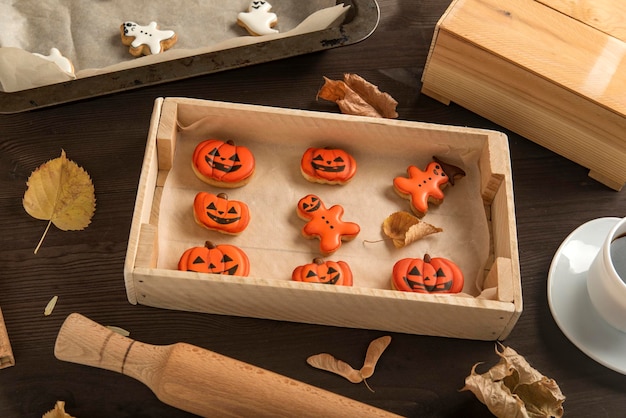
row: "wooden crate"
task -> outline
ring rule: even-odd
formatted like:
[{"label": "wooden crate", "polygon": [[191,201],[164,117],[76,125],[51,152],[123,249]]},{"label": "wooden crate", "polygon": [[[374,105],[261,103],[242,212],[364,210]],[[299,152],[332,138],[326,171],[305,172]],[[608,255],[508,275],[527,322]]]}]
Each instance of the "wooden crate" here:
[{"label": "wooden crate", "polygon": [[[162,308],[348,327],[484,340],[504,339],[511,331],[522,311],[521,285],[508,143],[505,135],[495,131],[275,108],[179,98],[165,98],[156,100],[148,138],[131,229],[125,266],[125,283],[129,302]],[[413,147],[444,149],[448,151],[447,158],[475,152],[476,168],[472,172],[477,185],[470,193],[475,193],[487,229],[487,256],[479,275],[494,295],[491,299],[458,296],[408,293],[392,290],[389,285],[392,263],[384,274],[386,285],[376,288],[358,286],[359,277],[355,277],[355,286],[349,287],[294,282],[273,272],[245,277],[213,275],[179,271],[159,265],[159,256],[172,251],[161,248],[159,224],[166,192],[164,186],[173,166],[177,149],[182,149],[180,128],[192,126],[207,120],[218,134],[254,138],[277,148],[295,147],[300,153],[313,143],[330,140],[352,145],[355,150],[394,149],[394,143],[401,144],[396,152],[409,156]],[[314,246],[317,240],[298,239],[300,222],[285,219],[285,230],[294,235],[294,246]],[[395,251],[389,243],[366,243],[350,242],[345,247],[354,250],[388,247]],[[257,161],[257,172],[251,182],[242,189],[253,190],[257,176],[264,178],[267,161]],[[389,196],[380,196],[381,200],[395,200],[389,177]],[[348,186],[310,186],[315,187],[357,187],[354,178]],[[305,184],[298,169],[292,178]],[[408,202],[397,197],[404,205],[397,210],[408,210]],[[419,247],[420,240],[401,250]],[[457,183],[450,192],[461,192]],[[371,198],[371,189],[361,192]],[[235,239],[246,239],[246,231]],[[276,189],[286,186],[277,180]],[[300,256],[294,250],[288,258]],[[299,168],[299,157],[292,161]],[[297,198],[292,204],[294,217]],[[406,165],[396,169],[404,173]],[[270,247],[270,237],[264,237]]]},{"label": "wooden crate", "polygon": [[626,182],[626,32],[623,18],[626,14],[626,3],[619,0],[454,0],[438,23],[423,76],[422,92],[446,104],[454,102],[551,150],[589,169],[591,177],[616,190],[620,190]]}]

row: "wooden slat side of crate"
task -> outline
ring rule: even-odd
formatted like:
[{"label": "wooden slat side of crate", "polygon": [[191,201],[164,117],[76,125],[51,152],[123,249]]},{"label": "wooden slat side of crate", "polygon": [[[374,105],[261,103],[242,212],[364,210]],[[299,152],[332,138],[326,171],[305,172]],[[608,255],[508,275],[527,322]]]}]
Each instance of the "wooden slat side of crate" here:
[{"label": "wooden slat side of crate", "polygon": [[[141,199],[150,209],[143,208],[139,213],[150,213],[139,220],[134,218],[131,230],[137,233],[137,251],[132,270],[127,272],[132,279],[137,303],[161,308],[242,316],[368,329],[484,340],[505,339],[521,313],[521,289],[513,204],[513,194],[506,136],[488,131],[441,127],[442,133],[470,137],[485,136],[483,151],[480,159],[482,195],[490,213],[493,230],[502,237],[492,239],[494,252],[493,265],[488,268],[487,279],[491,287],[497,287],[499,300],[451,297],[444,295],[423,295],[383,289],[346,288],[253,277],[228,277],[160,269],[156,268],[158,207],[160,188],[155,175],[151,175],[154,197]],[[178,112],[184,126],[194,120],[185,120],[184,108],[196,116],[203,113],[212,114],[231,110],[227,105],[212,103],[217,107],[204,109],[208,102],[185,99],[166,99],[161,111]],[[152,155],[149,150],[163,150],[168,159],[174,152],[177,124],[172,124],[169,114],[148,143],[146,154]],[[251,116],[245,112],[276,112],[276,110],[234,105],[232,111],[240,111],[244,120]],[[399,321],[393,318],[411,317],[417,315],[433,319],[428,321]],[[155,172],[163,164],[152,158],[147,174]],[[174,110],[172,104],[181,105]],[[425,129],[438,129],[429,125]]]},{"label": "wooden slat side of crate", "polygon": [[[422,92],[447,104],[452,101],[526,137],[589,169],[591,177],[618,191],[626,182],[626,142],[623,137],[626,126],[624,91],[626,87],[626,71],[616,71],[626,65],[626,60],[616,64],[615,74],[594,78],[588,61],[571,62],[569,51],[573,46],[555,52],[534,48],[544,32],[554,37],[556,29],[543,27],[554,23],[559,29],[572,20],[551,9],[551,19],[544,23],[541,16],[533,18],[523,6],[529,6],[528,1],[516,0],[497,10],[497,0],[481,2],[456,0],[438,24],[424,74]],[[577,29],[594,31],[582,23],[576,22]],[[608,59],[601,56],[595,59],[602,64]],[[585,42],[583,52],[589,52],[591,47]],[[548,8],[531,2],[533,7]],[[594,53],[603,55],[597,48]],[[562,48],[559,43],[552,48]],[[585,85],[585,74],[589,79]],[[578,50],[573,59],[580,55]]]},{"label": "wooden slat side of crate", "polygon": [[[124,267],[124,278],[127,296],[130,303],[137,304],[137,295],[135,286],[136,282],[133,273],[141,242],[146,239],[141,234],[142,225],[151,223],[154,219],[154,215],[152,212],[156,186],[159,172],[158,161],[158,156],[155,139],[161,118],[161,110],[164,100],[160,98],[155,100],[144,157],[134,210]],[[139,256],[139,258],[149,256],[144,254]]]}]

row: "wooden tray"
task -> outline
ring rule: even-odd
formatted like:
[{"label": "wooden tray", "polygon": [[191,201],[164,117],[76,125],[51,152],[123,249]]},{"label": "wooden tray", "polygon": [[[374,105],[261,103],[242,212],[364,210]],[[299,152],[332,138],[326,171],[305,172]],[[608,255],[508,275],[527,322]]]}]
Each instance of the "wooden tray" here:
[{"label": "wooden tray", "polygon": [[269,41],[167,61],[155,64],[53,84],[31,89],[13,92],[0,92],[0,114],[15,113],[143,87],[213,73],[325,50],[357,43],[365,39],[373,33],[379,23],[380,13],[376,0],[342,0],[337,2],[352,6],[342,25],[315,32]]},{"label": "wooden tray", "polygon": [[[495,131],[275,108],[180,98],[169,98],[156,100],[150,128],[130,234],[125,266],[125,283],[130,303],[172,309],[409,333],[486,340],[504,339],[510,332],[522,311],[521,285],[508,143],[505,135]],[[355,276],[355,287],[346,287],[294,282],[265,274],[240,277],[183,272],[159,266],[159,218],[162,208],[161,197],[174,160],[180,129],[206,119],[222,131],[243,137],[258,137],[262,141],[284,141],[285,147],[300,140],[302,145],[330,138],[344,138],[360,150],[366,149],[383,138],[403,138],[403,148],[395,151],[410,155],[413,147],[443,147],[449,151],[448,157],[467,149],[476,151],[475,192],[488,229],[487,259],[480,273],[485,287],[494,290],[493,300],[449,295],[416,294],[390,290],[388,277],[380,288],[358,287],[359,278]],[[265,136],[258,130],[259,125],[273,127]],[[288,230],[297,231],[297,226],[287,224]],[[254,180],[243,188],[255,187]],[[351,242],[353,250],[362,244]],[[285,187],[277,181],[275,188]]]},{"label": "wooden tray", "polygon": [[576,1],[546,0],[454,0],[437,25],[422,80],[422,92],[446,104],[452,101],[529,139],[589,169],[591,177],[616,190],[620,190],[626,182],[626,101],[623,96],[626,89],[626,33],[622,20],[616,18],[626,13],[626,6],[622,0]]}]

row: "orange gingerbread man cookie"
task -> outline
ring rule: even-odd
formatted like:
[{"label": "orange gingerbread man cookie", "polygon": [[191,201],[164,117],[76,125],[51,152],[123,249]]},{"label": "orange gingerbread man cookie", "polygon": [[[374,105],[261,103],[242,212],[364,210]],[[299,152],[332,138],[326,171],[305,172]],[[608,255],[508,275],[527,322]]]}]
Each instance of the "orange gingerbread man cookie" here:
[{"label": "orange gingerbread man cookie", "polygon": [[454,180],[465,176],[465,172],[458,167],[446,163],[433,156],[433,162],[429,163],[424,171],[412,165],[408,167],[407,172],[409,177],[396,177],[393,181],[394,190],[403,198],[410,200],[412,211],[419,217],[423,217],[428,210],[429,203],[442,204],[444,197],[443,189],[449,184],[454,185]]},{"label": "orange gingerbread man cookie", "polygon": [[359,225],[352,222],[345,222],[341,219],[344,212],[343,206],[337,205],[327,208],[319,197],[313,194],[309,194],[301,199],[298,203],[297,210],[298,216],[308,221],[302,229],[302,234],[307,238],[320,238],[320,250],[325,255],[331,254],[341,247],[342,241],[347,241],[355,238],[360,231]]}]

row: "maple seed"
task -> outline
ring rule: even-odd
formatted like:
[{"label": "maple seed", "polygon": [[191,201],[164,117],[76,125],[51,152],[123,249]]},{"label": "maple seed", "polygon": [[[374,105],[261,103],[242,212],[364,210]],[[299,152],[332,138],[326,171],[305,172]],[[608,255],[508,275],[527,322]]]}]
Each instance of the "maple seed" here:
[{"label": "maple seed", "polygon": [[45,163],[33,171],[27,181],[27,189],[23,198],[23,206],[27,213],[36,219],[47,220],[48,224],[34,252],[37,253],[52,223],[61,230],[82,230],[88,226],[95,211],[95,203],[94,186],[88,173],[82,168],[72,161],[67,159],[64,149],[60,156]]},{"label": "maple seed", "polygon": [[366,380],[373,375],[376,365],[380,357],[391,341],[391,336],[385,336],[373,340],[369,345],[366,354],[363,367],[359,370],[356,370],[346,363],[327,353],[323,353],[311,356],[307,360],[308,364],[316,368],[334,373],[347,379],[352,383],[357,383],[364,382],[368,389],[373,392]]}]

